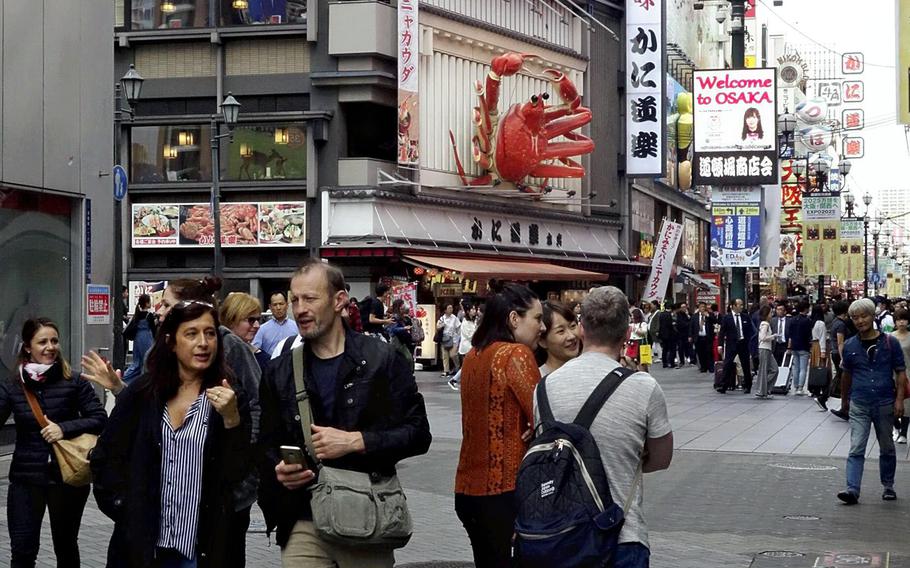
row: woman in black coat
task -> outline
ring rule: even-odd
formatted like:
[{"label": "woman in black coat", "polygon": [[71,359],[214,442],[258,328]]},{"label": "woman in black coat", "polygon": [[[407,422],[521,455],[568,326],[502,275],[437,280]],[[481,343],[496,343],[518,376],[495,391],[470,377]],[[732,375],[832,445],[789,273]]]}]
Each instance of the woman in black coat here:
[{"label": "woman in black coat", "polygon": [[228,531],[233,509],[232,487],[245,478],[250,465],[250,417],[245,397],[236,395],[228,382],[216,309],[206,302],[194,301],[177,303],[166,316],[147,360],[148,372],[120,394],[110,420],[91,457],[95,496],[100,509],[116,523],[108,552],[108,567],[165,568],[176,566],[222,567],[228,564]]},{"label": "woman in black coat", "polygon": [[[45,510],[49,510],[53,543],[58,567],[79,567],[78,535],[84,508],[90,491],[88,486],[74,487],[63,483],[52,445],[56,441],[73,438],[85,433],[100,434],[105,424],[107,416],[91,385],[72,370],[60,351],[58,327],[47,317],[27,320],[21,332],[22,344],[18,353],[16,373],[0,385],[0,425],[13,415],[16,427],[16,440],[9,478],[7,516],[11,548],[11,564],[13,568],[34,566],[39,550],[40,536]],[[48,425],[42,429],[31,409],[24,388],[32,394],[48,421]]]}]

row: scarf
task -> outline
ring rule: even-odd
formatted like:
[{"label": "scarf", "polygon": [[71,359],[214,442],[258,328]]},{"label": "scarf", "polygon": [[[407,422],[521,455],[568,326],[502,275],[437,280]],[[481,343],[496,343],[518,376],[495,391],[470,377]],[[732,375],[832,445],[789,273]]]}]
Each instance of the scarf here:
[{"label": "scarf", "polygon": [[45,382],[47,371],[53,367],[55,363],[49,364],[27,363],[21,367],[30,379],[39,382]]}]

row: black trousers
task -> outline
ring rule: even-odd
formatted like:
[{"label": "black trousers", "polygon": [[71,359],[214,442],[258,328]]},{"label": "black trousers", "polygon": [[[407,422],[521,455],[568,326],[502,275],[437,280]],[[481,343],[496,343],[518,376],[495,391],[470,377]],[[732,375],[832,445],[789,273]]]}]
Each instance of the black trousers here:
[{"label": "black trousers", "polygon": [[60,483],[43,486],[16,482],[11,482],[8,489],[7,518],[10,537],[11,568],[34,568],[40,547],[40,536],[45,510],[49,510],[52,539],[58,568],[78,568],[80,564],[78,537],[82,516],[90,491],[90,486],[74,487]]},{"label": "black trousers", "polygon": [[751,356],[748,344],[745,340],[740,340],[736,342],[735,349],[729,349],[728,344],[724,346],[724,390],[730,390],[735,389],[736,383],[736,367],[733,359],[738,355],[743,372],[743,386],[744,390],[751,390],[752,383],[751,362]]},{"label": "black trousers", "polygon": [[682,366],[689,363],[694,363],[694,358],[693,345],[689,340],[689,336],[678,336],[678,347],[679,365]]},{"label": "black trousers", "polygon": [[246,534],[250,524],[250,520],[251,506],[240,511],[233,512],[226,544],[228,549],[227,557],[229,561],[228,566],[234,568],[245,568],[245,557]]},{"label": "black trousers", "polygon": [[779,367],[782,366],[784,356],[787,350],[787,342],[780,342],[774,341],[772,349],[773,355]]},{"label": "black trousers", "polygon": [[699,336],[695,338],[695,346],[701,372],[714,372],[714,359],[712,351],[713,345],[713,341],[707,336],[703,337]]},{"label": "black trousers", "polygon": [[514,524],[517,513],[514,491],[498,495],[486,496],[469,496],[462,494],[455,494],[455,510],[470,539],[476,568],[507,568],[511,567],[511,542],[514,531]]},{"label": "black trousers", "polygon": [[665,368],[674,366],[674,364],[676,353],[676,343],[675,339],[671,339],[667,340],[661,340],[661,352],[662,366]]}]

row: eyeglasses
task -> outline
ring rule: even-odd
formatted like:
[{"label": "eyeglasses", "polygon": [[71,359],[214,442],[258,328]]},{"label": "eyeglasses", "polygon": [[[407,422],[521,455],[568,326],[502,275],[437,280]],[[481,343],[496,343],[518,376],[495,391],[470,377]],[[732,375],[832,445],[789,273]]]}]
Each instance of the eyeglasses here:
[{"label": "eyeglasses", "polygon": [[260,317],[258,316],[253,316],[246,318],[247,323],[251,326],[253,326],[260,322]]}]

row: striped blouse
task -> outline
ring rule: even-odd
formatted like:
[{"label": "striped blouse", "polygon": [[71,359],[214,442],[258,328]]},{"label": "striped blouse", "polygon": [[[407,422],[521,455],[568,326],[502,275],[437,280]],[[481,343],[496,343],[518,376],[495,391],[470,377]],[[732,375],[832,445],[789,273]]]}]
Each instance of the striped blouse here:
[{"label": "striped blouse", "polygon": [[195,559],[199,512],[202,488],[203,464],[204,460],[203,451],[208,428],[208,420],[212,408],[203,391],[189,408],[182,426],[175,431],[171,425],[167,407],[165,406],[162,421],[160,515],[157,547],[173,549],[189,559]]}]

